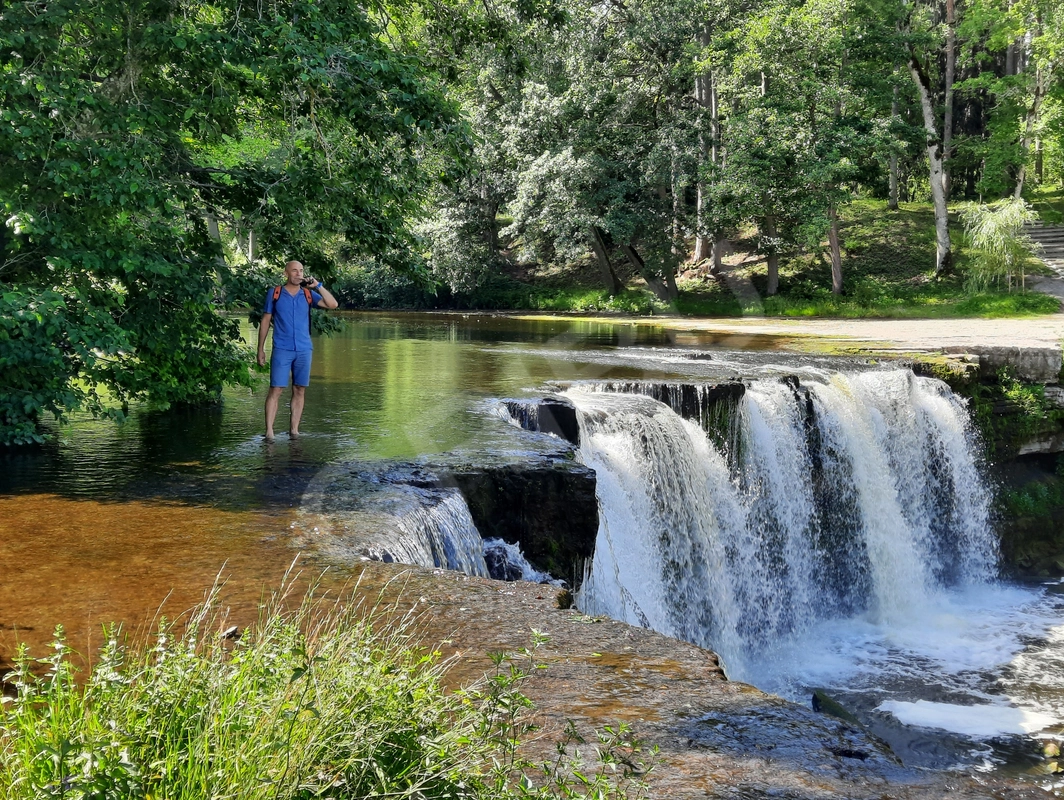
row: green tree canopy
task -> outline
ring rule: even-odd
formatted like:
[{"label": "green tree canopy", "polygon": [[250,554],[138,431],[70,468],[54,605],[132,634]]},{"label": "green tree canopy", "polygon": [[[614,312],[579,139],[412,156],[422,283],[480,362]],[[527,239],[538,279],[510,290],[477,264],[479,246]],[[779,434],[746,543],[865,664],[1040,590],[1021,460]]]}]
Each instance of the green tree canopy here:
[{"label": "green tree canopy", "polygon": [[136,398],[166,405],[215,398],[221,385],[249,381],[249,361],[238,342],[237,322],[217,314],[223,286],[240,287],[216,236],[219,221],[253,236],[259,254],[273,260],[297,256],[316,271],[327,268],[324,243],[342,241],[350,252],[395,253],[404,250],[405,224],[426,181],[418,151],[429,144],[462,144],[456,112],[413,57],[396,51],[364,8],[352,2],[294,0],[247,5],[235,0],[34,0],[7,4],[0,14],[0,196],[5,222],[0,237],[0,444],[35,441],[42,411],[62,415],[71,409],[113,410]]}]

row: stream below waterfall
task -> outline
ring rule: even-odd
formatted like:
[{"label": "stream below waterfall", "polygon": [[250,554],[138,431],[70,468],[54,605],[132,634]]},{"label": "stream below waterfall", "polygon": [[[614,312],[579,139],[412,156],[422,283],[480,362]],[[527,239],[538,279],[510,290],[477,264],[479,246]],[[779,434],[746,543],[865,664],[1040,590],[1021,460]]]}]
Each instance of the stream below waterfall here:
[{"label": "stream below waterfall", "polygon": [[[989,491],[963,404],[939,382],[886,366],[782,352],[770,338],[700,335],[629,324],[442,314],[349,314],[342,333],[317,343],[301,438],[263,441],[261,417],[265,386],[227,389],[218,408],[193,412],[135,409],[125,426],[78,417],[43,448],[0,454],[0,557],[7,566],[0,584],[0,665],[26,640],[39,654],[60,622],[76,649],[91,651],[102,624],[116,619],[135,627],[193,604],[220,574],[248,609],[281,576],[295,553],[293,533],[322,476],[338,464],[413,461],[446,453],[523,452],[528,440],[499,409],[501,398],[536,398],[555,388],[578,409],[582,436],[576,458],[596,471],[600,526],[594,559],[576,601],[584,613],[607,615],[718,651],[729,676],[808,706],[814,691],[845,709],[914,767],[1027,770],[1041,740],[1064,737],[1064,584],[1020,585],[999,579]],[[485,573],[485,552],[460,495],[451,494],[426,511],[405,516],[408,560]],[[737,378],[747,386],[728,419],[684,419],[674,407],[639,392],[642,381],[707,384]],[[488,547],[487,559],[518,560],[503,542]]]}]

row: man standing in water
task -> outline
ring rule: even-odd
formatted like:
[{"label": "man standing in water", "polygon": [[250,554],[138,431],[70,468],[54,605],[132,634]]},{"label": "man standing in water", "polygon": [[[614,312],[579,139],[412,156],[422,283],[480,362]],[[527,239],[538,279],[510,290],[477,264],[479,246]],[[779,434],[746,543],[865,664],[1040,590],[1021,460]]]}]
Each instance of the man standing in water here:
[{"label": "man standing in water", "polygon": [[268,291],[259,328],[257,361],[261,367],[266,364],[265,343],[271,323],[274,329],[270,376],[270,388],[265,402],[266,440],[274,439],[274,423],[283,390],[292,378],[290,436],[297,436],[305,399],[305,390],[309,382],[313,347],[310,334],[310,308],[315,307],[334,309],[339,305],[333,295],[316,278],[304,278],[304,266],[294,259],[285,265],[286,281],[284,285],[272,288]]}]

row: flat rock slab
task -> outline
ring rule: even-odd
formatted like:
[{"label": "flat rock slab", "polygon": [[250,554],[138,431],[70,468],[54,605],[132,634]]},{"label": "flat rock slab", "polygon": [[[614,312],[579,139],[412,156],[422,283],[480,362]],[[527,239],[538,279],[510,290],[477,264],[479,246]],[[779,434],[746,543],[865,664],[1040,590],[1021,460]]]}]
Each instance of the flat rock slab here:
[{"label": "flat rock slab", "polygon": [[856,726],[726,679],[711,652],[650,631],[556,607],[557,589],[543,585],[495,582],[450,572],[376,563],[363,565],[360,591],[381,591],[383,599],[396,604],[396,611],[415,610],[427,645],[443,641],[442,652],[455,658],[448,677],[454,685],[467,685],[491,670],[488,651],[516,651],[529,645],[533,628],[550,636],[536,656],[547,668],[534,673],[523,689],[536,704],[535,720],[541,727],[530,749],[538,757],[549,759],[568,719],[592,742],[592,730],[624,720],[645,745],[659,747],[659,763],[648,778],[652,797],[673,800],[688,798],[785,798],[789,800],[881,800],[1016,799],[1052,797],[1037,786],[971,772],[936,773],[905,768],[875,739]]}]

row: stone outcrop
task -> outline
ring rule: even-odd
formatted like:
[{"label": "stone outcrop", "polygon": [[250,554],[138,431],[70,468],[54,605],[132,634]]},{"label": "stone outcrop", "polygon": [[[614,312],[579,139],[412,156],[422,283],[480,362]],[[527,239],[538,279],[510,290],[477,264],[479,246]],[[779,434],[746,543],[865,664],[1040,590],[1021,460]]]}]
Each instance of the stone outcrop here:
[{"label": "stone outcrop", "polygon": [[944,352],[969,354],[978,358],[980,377],[992,378],[1002,369],[1006,368],[1013,371],[1019,379],[1030,382],[1049,384],[1055,384],[1059,381],[1062,368],[1062,352],[1060,347],[1019,347],[983,345],[979,346],[953,347],[944,348]]},{"label": "stone outcrop", "polygon": [[521,427],[530,431],[554,435],[578,447],[580,438],[576,408],[569,402],[561,398],[546,397],[538,400],[509,400],[504,402],[508,411]]},{"label": "stone outcrop", "polygon": [[525,557],[533,566],[575,586],[581,580],[585,561],[593,555],[598,526],[595,471],[572,460],[554,459],[486,466],[471,465],[451,468],[442,476],[441,481],[454,484],[462,492],[478,530],[484,539],[497,538],[519,545]]},{"label": "stone outcrop", "polygon": [[362,592],[406,610],[413,602],[420,612],[417,621],[427,642],[443,642],[442,653],[455,659],[446,679],[452,686],[463,685],[495,669],[487,653],[517,651],[528,646],[531,628],[548,638],[534,659],[546,669],[536,669],[521,690],[535,702],[536,733],[524,754],[552,762],[569,723],[592,744],[595,731],[624,721],[644,749],[627,755],[634,763],[646,759],[652,746],[658,748],[657,765],[646,777],[650,797],[677,800],[787,798],[791,800],[841,798],[852,800],[967,800],[1051,798],[1037,786],[970,768],[941,772],[904,766],[880,741],[852,723],[764,693],[749,685],[727,680],[714,654],[689,643],[609,619],[588,617],[574,609],[559,609],[554,588],[526,583],[503,584],[440,570],[404,569],[392,564],[366,564],[359,583]]},{"label": "stone outcrop", "polygon": [[[412,539],[411,530],[437,523],[432,512],[460,492],[477,532],[483,540],[496,538],[518,546],[531,566],[576,586],[582,578],[585,561],[592,557],[598,526],[595,471],[573,460],[573,448],[565,442],[554,439],[517,453],[483,453],[476,463],[448,454],[416,463],[354,462],[335,464],[321,470],[304,492],[300,519],[294,531],[293,543],[323,557],[346,564],[364,560],[451,566],[453,553],[431,541],[419,547]],[[506,577],[504,568],[497,577]]]}]

